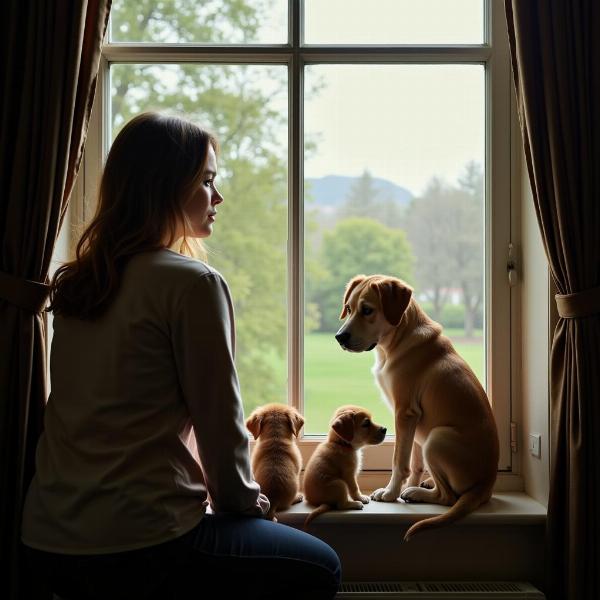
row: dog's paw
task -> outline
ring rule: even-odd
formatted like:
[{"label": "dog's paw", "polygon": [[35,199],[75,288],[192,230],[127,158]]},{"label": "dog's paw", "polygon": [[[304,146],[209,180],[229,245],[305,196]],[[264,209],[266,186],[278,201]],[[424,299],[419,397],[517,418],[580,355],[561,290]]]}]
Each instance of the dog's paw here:
[{"label": "dog's paw", "polygon": [[346,509],[362,510],[364,507],[363,503],[360,501],[349,501],[347,506]]},{"label": "dog's paw", "polygon": [[367,504],[370,503],[370,497],[362,494],[359,495],[359,499],[363,504]]},{"label": "dog's paw", "polygon": [[408,487],[401,493],[400,497],[403,501],[408,503],[415,502],[422,502],[426,501],[427,497],[424,497],[428,490],[420,487],[414,486],[416,487]]},{"label": "dog's paw", "polygon": [[371,495],[371,499],[376,501],[387,502],[395,502],[398,497],[398,493],[394,490],[387,488],[381,488],[374,491]]},{"label": "dog's paw", "polygon": [[422,482],[420,483],[420,487],[427,489],[432,489],[436,486],[432,477],[429,477]]},{"label": "dog's paw", "polygon": [[302,494],[298,494],[294,500],[293,499],[293,504],[296,504],[302,502],[304,498]]}]

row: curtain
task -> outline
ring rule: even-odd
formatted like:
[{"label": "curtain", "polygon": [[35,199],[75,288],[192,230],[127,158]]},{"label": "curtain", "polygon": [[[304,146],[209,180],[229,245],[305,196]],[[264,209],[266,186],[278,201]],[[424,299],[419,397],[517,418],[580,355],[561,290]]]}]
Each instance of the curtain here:
[{"label": "curtain", "polygon": [[52,253],[81,159],[94,94],[101,47],[110,9],[110,0],[64,0],[42,1],[4,0],[0,22],[0,46],[2,53],[0,68],[0,286],[0,567],[0,597],[13,599],[19,597],[19,544],[22,501],[34,469],[34,452],[41,429],[46,396],[46,321],[43,312],[47,294],[46,282]]},{"label": "curtain", "polygon": [[505,0],[506,12],[514,78],[526,160],[539,225],[552,276],[559,292],[556,298],[559,317],[553,340],[551,358],[551,424],[552,446],[550,494],[548,512],[548,594],[550,598],[579,600],[600,598],[600,223],[600,2],[596,0]]}]

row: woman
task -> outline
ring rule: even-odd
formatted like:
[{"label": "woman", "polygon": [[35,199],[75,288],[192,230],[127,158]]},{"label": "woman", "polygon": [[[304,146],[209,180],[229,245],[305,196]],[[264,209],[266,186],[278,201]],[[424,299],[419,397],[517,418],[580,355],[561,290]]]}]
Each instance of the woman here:
[{"label": "woman", "polygon": [[[269,503],[252,476],[234,356],[233,309],[227,284],[218,272],[190,256],[192,242],[210,236],[222,198],[217,189],[217,142],[210,134],[184,119],[146,112],[131,120],[117,136],[108,156],[100,188],[98,212],[78,243],[76,260],[61,266],[52,282],[51,308],[55,315],[51,362],[51,394],[45,413],[45,430],[38,444],[35,475],[25,501],[22,539],[33,568],[49,575],[58,591],[68,598],[92,598],[201,597],[203,588],[216,585],[224,592],[235,590],[250,598],[332,598],[339,584],[340,566],[336,553],[323,542],[300,531],[263,519]],[[169,249],[177,242],[179,253]]]}]

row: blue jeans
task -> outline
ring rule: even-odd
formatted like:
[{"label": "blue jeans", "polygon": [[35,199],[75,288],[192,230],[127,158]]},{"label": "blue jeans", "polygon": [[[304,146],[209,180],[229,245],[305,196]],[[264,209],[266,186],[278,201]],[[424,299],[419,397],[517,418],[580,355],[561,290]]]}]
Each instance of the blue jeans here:
[{"label": "blue jeans", "polygon": [[66,600],[127,599],[193,599],[231,597],[262,599],[296,599],[316,600],[333,598],[339,586],[341,574],[340,560],[334,550],[318,538],[288,526],[261,519],[222,514],[205,516],[199,525],[183,536],[162,544],[132,551],[100,555],[68,555],[43,552],[25,548],[31,573],[44,573],[54,591]]}]

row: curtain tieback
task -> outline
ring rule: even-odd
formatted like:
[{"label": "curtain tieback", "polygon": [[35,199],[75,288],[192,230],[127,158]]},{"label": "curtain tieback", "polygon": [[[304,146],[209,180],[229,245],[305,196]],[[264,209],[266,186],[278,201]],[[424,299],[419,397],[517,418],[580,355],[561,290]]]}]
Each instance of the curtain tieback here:
[{"label": "curtain tieback", "polygon": [[569,294],[556,294],[555,298],[559,315],[563,318],[578,318],[591,316],[596,314],[600,314],[600,286],[585,291]]},{"label": "curtain tieback", "polygon": [[0,271],[0,300],[5,300],[12,304],[17,306],[22,309],[34,313],[40,313],[44,310],[50,291],[50,285],[26,279]]}]

